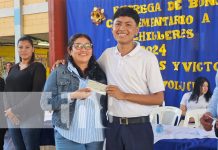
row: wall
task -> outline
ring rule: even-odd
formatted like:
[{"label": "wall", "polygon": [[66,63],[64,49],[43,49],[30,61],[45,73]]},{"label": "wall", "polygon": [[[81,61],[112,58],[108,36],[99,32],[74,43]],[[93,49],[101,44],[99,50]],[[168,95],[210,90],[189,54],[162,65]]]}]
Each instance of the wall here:
[{"label": "wall", "polygon": [[[48,15],[48,5],[47,0],[23,0],[23,25],[24,34],[32,34],[43,33],[47,33],[49,32]],[[1,0],[0,3],[0,29],[4,29],[5,30],[0,30],[0,37],[3,36],[14,36],[15,31],[14,30],[14,4],[13,0]]]}]

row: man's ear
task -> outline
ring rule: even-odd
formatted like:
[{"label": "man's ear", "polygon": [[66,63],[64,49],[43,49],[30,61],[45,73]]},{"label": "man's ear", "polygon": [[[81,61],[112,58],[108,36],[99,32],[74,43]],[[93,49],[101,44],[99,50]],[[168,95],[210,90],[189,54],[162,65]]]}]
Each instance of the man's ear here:
[{"label": "man's ear", "polygon": [[139,32],[139,26],[138,28],[137,26],[135,35],[137,35]]},{"label": "man's ear", "polygon": [[114,25],[113,21],[112,23],[111,32],[113,32]]}]

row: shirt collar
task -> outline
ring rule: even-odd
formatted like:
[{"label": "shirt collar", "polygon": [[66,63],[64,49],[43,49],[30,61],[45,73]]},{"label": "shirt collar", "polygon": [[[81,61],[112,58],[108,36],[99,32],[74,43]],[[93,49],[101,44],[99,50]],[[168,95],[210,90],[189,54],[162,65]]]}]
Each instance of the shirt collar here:
[{"label": "shirt collar", "polygon": [[73,72],[79,76],[79,74],[77,70],[72,64],[71,62],[68,62],[67,69],[72,73]]},{"label": "shirt collar", "polygon": [[[136,54],[140,49],[140,47],[141,47],[139,42],[135,41],[134,42],[136,43],[136,47],[129,53],[125,56],[132,56]],[[117,45],[115,48],[115,54],[120,55],[122,54],[119,52]]]}]

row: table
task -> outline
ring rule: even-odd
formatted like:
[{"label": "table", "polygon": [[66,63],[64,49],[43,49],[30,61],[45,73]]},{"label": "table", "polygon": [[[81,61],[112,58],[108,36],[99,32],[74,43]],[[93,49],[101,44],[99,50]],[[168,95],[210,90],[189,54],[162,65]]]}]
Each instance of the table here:
[{"label": "table", "polygon": [[203,129],[199,128],[195,128],[176,126],[169,126],[163,125],[164,130],[162,133],[158,133],[155,131],[156,127],[156,125],[151,125],[153,126],[154,136],[154,150],[217,150],[217,139],[215,136],[215,135],[214,131],[210,131],[208,132]]}]

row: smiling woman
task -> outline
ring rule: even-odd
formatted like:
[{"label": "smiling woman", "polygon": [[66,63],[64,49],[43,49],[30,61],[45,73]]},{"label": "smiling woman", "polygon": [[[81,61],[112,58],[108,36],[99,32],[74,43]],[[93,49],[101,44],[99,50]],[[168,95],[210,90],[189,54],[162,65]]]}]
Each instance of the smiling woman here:
[{"label": "smiling woman", "polygon": [[65,65],[60,65],[51,73],[46,82],[43,95],[41,99],[41,106],[43,110],[53,111],[52,122],[55,127],[55,141],[57,150],[72,150],[70,149],[79,150],[83,149],[86,150],[103,150],[104,132],[104,128],[101,124],[106,125],[107,97],[104,95],[100,95],[87,87],[89,79],[97,81],[106,84],[106,76],[97,63],[93,55],[93,49],[92,42],[89,36],[82,34],[76,34],[69,39],[68,46],[68,63]]},{"label": "smiling woman", "polygon": [[41,129],[43,122],[43,114],[40,108],[40,93],[43,89],[44,84],[46,79],[46,72],[44,66],[40,63],[34,61],[35,57],[33,43],[32,38],[28,36],[24,36],[19,39],[17,44],[18,46],[18,51],[20,59],[20,62],[14,65],[10,70],[6,79],[6,84],[5,88],[6,96],[4,97],[5,105],[5,116],[7,117],[7,121],[10,135],[11,134],[14,145],[17,150],[24,150],[22,149],[30,150],[34,149],[39,150],[40,139],[40,135]]}]

